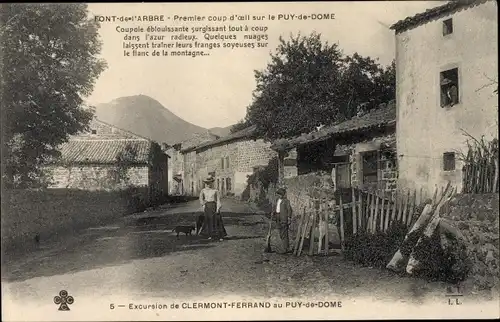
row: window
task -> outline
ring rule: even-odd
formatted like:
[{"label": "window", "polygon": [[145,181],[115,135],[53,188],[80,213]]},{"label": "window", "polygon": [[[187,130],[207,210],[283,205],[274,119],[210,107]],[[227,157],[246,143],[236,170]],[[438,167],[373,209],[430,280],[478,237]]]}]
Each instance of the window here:
[{"label": "window", "polygon": [[92,129],[91,132],[91,134],[97,134],[97,131],[94,129]]},{"label": "window", "polygon": [[459,85],[458,72],[458,68],[454,68],[440,73],[440,81],[441,103],[441,107],[449,107],[459,103]]},{"label": "window", "polygon": [[220,179],[217,179],[217,190],[220,190]]},{"label": "window", "polygon": [[230,192],[232,188],[231,185],[231,178],[226,178],[226,189],[229,193]]},{"label": "window", "polygon": [[226,168],[227,168],[231,167],[229,165],[229,157],[226,157],[226,166],[225,164]]},{"label": "window", "polygon": [[334,169],[335,175],[335,186],[338,188],[350,188],[351,186],[350,165],[350,163],[338,163],[334,165],[335,171]]},{"label": "window", "polygon": [[361,156],[362,160],[362,175],[363,183],[372,183],[378,181],[378,158],[377,151],[371,151],[363,153]]},{"label": "window", "polygon": [[443,35],[445,36],[450,34],[453,33],[453,22],[451,17],[450,19],[444,20],[443,23]]},{"label": "window", "polygon": [[224,158],[221,158],[221,169],[224,169]]},{"label": "window", "polygon": [[456,169],[455,154],[454,152],[447,152],[443,154],[443,170],[446,171],[452,171]]},{"label": "window", "polygon": [[221,188],[220,190],[223,195],[225,191],[225,187],[224,183],[225,181],[222,177],[221,182]]}]

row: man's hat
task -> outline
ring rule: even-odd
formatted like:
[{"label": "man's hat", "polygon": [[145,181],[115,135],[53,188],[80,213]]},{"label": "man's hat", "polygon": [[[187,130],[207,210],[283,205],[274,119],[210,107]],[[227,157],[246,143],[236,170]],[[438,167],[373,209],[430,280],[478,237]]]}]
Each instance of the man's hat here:
[{"label": "man's hat", "polygon": [[445,78],[441,81],[441,85],[447,85],[452,83],[452,81],[450,79],[446,78]]},{"label": "man's hat", "polygon": [[278,190],[277,188],[276,194],[281,195],[279,196],[283,196],[286,192],[286,189],[284,188],[279,188]]},{"label": "man's hat", "polygon": [[203,180],[203,182],[208,183],[213,183],[215,179],[211,176],[207,177],[207,178]]}]

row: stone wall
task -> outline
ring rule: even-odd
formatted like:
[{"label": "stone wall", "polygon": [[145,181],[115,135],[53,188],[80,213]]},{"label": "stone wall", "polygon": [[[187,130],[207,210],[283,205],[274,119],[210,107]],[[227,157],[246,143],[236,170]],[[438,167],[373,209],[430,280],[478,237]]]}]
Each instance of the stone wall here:
[{"label": "stone wall", "polygon": [[[395,133],[388,135],[375,137],[367,141],[354,144],[351,148],[351,153],[350,157],[351,165],[351,185],[362,189],[369,190],[375,189],[388,195],[394,192],[396,189],[395,183],[397,178],[397,171],[396,160],[387,158],[387,152],[395,153]],[[376,186],[366,185],[362,182],[363,178],[362,169],[363,162],[361,153],[369,151],[378,151],[378,181]]]},{"label": "stone wall", "polygon": [[247,187],[247,179],[253,172],[256,167],[260,167],[267,166],[273,157],[277,157],[277,153],[270,148],[270,144],[261,139],[255,140],[243,140],[238,142],[238,161],[236,170],[234,183],[235,195],[240,196]]},{"label": "stone wall", "polygon": [[380,162],[380,180],[382,184],[381,188],[386,196],[393,196],[397,190],[397,186],[398,172],[396,163],[394,159],[390,158],[389,159],[386,155],[382,155]]},{"label": "stone wall", "polygon": [[[83,165],[79,166],[69,166],[65,167],[61,166],[53,167],[49,168],[52,174],[54,183],[52,187],[57,188],[82,189],[87,190],[109,190],[126,187],[124,182],[120,183],[112,182],[112,171],[117,167],[109,165]],[[148,186],[148,169],[147,165],[142,167],[132,167],[128,169],[126,174],[129,179],[129,183],[133,186]]]},{"label": "stone wall", "polygon": [[465,284],[465,287],[477,289],[485,289],[496,288],[497,293],[499,290],[499,269],[500,265],[499,256],[499,193],[494,194],[469,194],[459,195],[452,200],[449,214],[445,217],[454,227],[458,228],[465,238],[470,257],[474,264],[472,274]]},{"label": "stone wall", "polygon": [[[246,188],[248,176],[253,173],[253,169],[257,166],[266,166],[271,158],[278,154],[270,148],[270,143],[267,143],[262,140],[242,139],[240,140],[218,145],[214,145],[194,152],[186,153],[184,165],[186,188],[190,188],[191,179],[194,184],[194,195],[198,194],[203,185],[201,180],[213,173],[215,177],[215,184],[218,189],[225,194],[233,194],[239,197]],[[187,167],[194,164],[195,169],[193,170]]]},{"label": "stone wall", "polygon": [[237,166],[236,170],[240,172],[252,172],[254,167],[259,166],[263,166],[267,165],[270,159],[277,156],[277,152],[273,151],[270,147],[270,143],[265,142],[261,139],[256,140],[247,140],[239,141],[237,144],[238,147]]},{"label": "stone wall", "polygon": [[[3,256],[6,252],[27,250],[35,246],[34,238],[37,233],[42,241],[49,239],[57,239],[62,234],[70,234],[88,227],[105,224],[135,210],[131,207],[129,195],[114,191],[97,191],[62,189],[49,189],[47,190],[6,190],[2,192],[2,214],[1,218],[2,248]],[[147,193],[144,189],[140,191],[143,195]]]},{"label": "stone wall", "polygon": [[297,157],[297,149],[293,149],[289,151],[288,152],[286,156],[285,156],[283,161],[284,163],[284,178],[291,178],[297,176],[298,176]]}]

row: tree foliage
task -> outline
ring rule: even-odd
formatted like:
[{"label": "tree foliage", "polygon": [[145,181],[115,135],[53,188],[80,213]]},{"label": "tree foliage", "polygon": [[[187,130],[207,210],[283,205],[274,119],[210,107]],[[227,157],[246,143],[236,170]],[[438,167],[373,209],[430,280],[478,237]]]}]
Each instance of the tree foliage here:
[{"label": "tree foliage", "polygon": [[230,129],[230,134],[238,132],[250,126],[251,125],[246,119],[242,119],[244,120],[241,120],[237,123],[233,125]]},{"label": "tree foliage", "polygon": [[138,152],[136,148],[129,143],[126,145],[124,150],[119,152],[116,158],[116,165],[108,170],[108,175],[109,183],[110,187],[114,188],[119,185],[123,185],[124,187],[128,187],[130,183],[129,170],[132,165],[135,164]]},{"label": "tree foliage", "polygon": [[351,56],[345,56],[337,44],[322,43],[320,34],[313,33],[309,36],[293,36],[287,41],[280,37],[280,43],[264,71],[254,71],[257,85],[253,95],[253,102],[247,109],[247,115],[243,123],[256,125],[258,131],[269,141],[284,137],[288,137],[311,131],[317,126],[333,123],[353,116],[356,112],[356,108],[360,103],[373,102],[372,106],[379,102],[386,102],[394,98],[395,90],[395,63],[385,68],[369,57],[363,57],[356,53]]},{"label": "tree foliage", "polygon": [[39,183],[43,175],[42,167],[44,163],[58,155],[58,146],[67,140],[69,136],[86,129],[92,118],[93,111],[83,106],[83,98],[91,93],[96,79],[105,68],[105,62],[97,57],[101,49],[101,44],[98,37],[98,24],[88,17],[87,4],[24,4],[10,3],[0,6],[0,33],[2,41],[1,86],[3,156],[2,165],[3,181],[9,185],[24,187]]}]

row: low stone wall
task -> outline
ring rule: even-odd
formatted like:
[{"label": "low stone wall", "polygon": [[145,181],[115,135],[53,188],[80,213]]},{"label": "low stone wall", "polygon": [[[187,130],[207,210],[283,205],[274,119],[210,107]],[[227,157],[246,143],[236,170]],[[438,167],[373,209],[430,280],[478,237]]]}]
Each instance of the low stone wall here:
[{"label": "low stone wall", "polygon": [[[41,241],[57,238],[62,234],[69,234],[85,228],[106,223],[136,210],[133,201],[134,195],[120,191],[109,192],[103,191],[92,191],[61,189],[50,189],[48,190],[7,190],[3,192],[1,201],[2,207],[1,225],[2,239],[2,250],[7,252],[19,250],[27,250],[35,245],[34,241],[35,235],[39,235]],[[136,190],[138,195],[146,195],[146,190]]]},{"label": "low stone wall", "polygon": [[[116,167],[108,165],[97,165],[93,166],[72,166],[62,167],[62,166],[47,168],[47,170],[51,172],[53,179],[53,184],[49,187],[55,188],[82,189],[89,190],[99,190],[114,189],[120,186],[124,186],[124,183],[120,184],[113,182],[112,177],[113,175],[111,171],[116,170]],[[139,167],[128,167],[126,174],[129,180],[129,184],[136,186],[147,185],[149,176],[147,166]]]},{"label": "low stone wall", "polygon": [[462,233],[466,240],[470,256],[473,261],[474,265],[471,276],[465,284],[476,289],[484,289],[495,288],[499,292],[499,195],[500,194],[467,194],[459,195],[452,201],[450,214],[445,218]]}]

